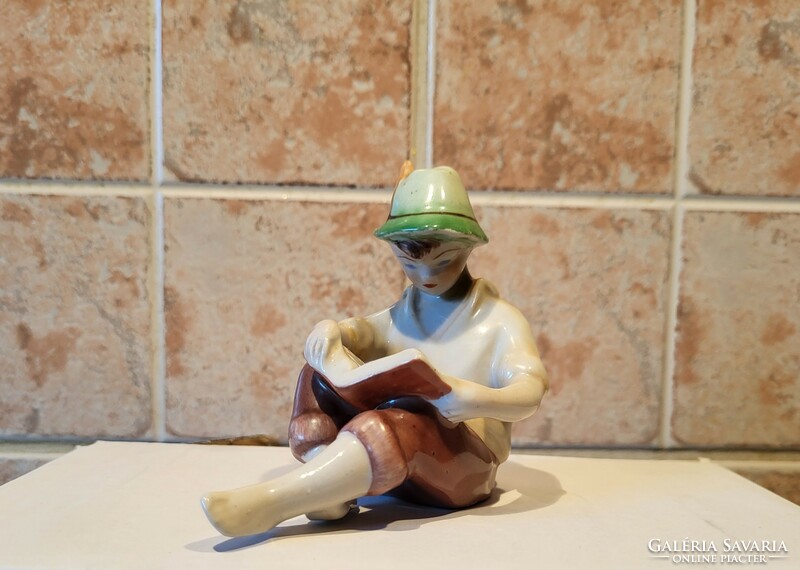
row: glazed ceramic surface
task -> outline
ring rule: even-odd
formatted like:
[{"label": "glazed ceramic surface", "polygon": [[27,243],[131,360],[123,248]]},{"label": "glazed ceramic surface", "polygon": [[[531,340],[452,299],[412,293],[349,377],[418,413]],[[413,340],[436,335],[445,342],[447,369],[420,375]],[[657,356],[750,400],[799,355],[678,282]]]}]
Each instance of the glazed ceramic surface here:
[{"label": "glazed ceramic surface", "polygon": [[415,170],[406,162],[392,200],[389,218],[374,234],[388,243],[411,283],[398,301],[376,314],[340,321],[321,321],[309,334],[304,353],[308,363],[299,376],[289,437],[293,453],[304,465],[276,480],[235,490],[209,494],[202,502],[210,521],[224,534],[238,535],[264,531],[294,515],[307,514],[310,519],[336,519],[353,511],[353,501],[361,496],[393,493],[416,502],[450,508],[465,508],[488,497],[495,485],[496,467],[509,456],[511,423],[526,418],[536,410],[547,388],[547,378],[528,323],[517,309],[502,299],[490,281],[472,278],[466,266],[472,249],[489,241],[478,222],[458,174],[449,167]]}]

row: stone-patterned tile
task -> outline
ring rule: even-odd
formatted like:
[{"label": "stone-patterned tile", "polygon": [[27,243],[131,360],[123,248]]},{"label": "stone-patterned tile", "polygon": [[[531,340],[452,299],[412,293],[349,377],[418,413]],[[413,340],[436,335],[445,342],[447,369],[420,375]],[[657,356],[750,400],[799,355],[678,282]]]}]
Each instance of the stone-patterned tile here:
[{"label": "stone-patterned tile", "polygon": [[788,470],[763,468],[731,467],[732,470],[761,486],[786,499],[800,506],[800,465],[794,469]]},{"label": "stone-patterned tile", "polygon": [[681,8],[680,0],[620,2],[573,0],[547,2],[543,0],[499,1],[464,2],[443,1],[438,3],[434,152],[436,163],[452,164],[475,187],[483,188],[665,193],[670,192],[678,80]]},{"label": "stone-patterned tile", "polygon": [[800,253],[800,215],[792,214],[689,212],[684,223],[684,265],[681,278],[674,398],[673,430],[675,438],[682,443],[695,446],[800,446]]},{"label": "stone-patterned tile", "polygon": [[368,0],[334,0],[317,4],[303,1],[251,0],[207,2],[182,2],[166,0],[163,7],[165,164],[168,174],[185,181],[257,182],[362,185],[390,185],[409,148],[410,69],[409,65],[411,0],[379,4]]},{"label": "stone-patterned tile", "polygon": [[696,192],[710,194],[736,194],[800,196],[800,4],[795,0],[768,0],[760,2],[698,2],[696,41],[693,64],[693,107],[690,126],[689,148],[691,165],[690,180]]},{"label": "stone-patterned tile", "polygon": [[470,268],[476,276],[486,277],[497,285],[501,295],[520,308],[530,322],[551,381],[551,389],[534,417],[515,425],[515,445],[649,445],[657,436],[664,339],[664,320],[670,225],[667,213],[658,211],[481,207],[477,213],[491,243],[476,250]]},{"label": "stone-patterned tile", "polygon": [[25,474],[47,463],[49,459],[33,458],[10,458],[0,457],[0,485],[4,484]]},{"label": "stone-patterned tile", "polygon": [[0,435],[28,434],[91,437],[105,436],[136,437],[148,434],[151,422],[150,361],[149,349],[150,316],[146,277],[149,257],[149,211],[142,199],[114,197],[21,196],[0,196],[0,386]]},{"label": "stone-patterned tile", "polygon": [[52,2],[13,0],[0,3],[0,117],[0,177],[122,180],[147,179],[149,172],[149,75],[150,3],[107,0],[87,0],[79,2]]},{"label": "stone-patterned tile", "polygon": [[169,199],[165,207],[166,249],[167,429],[174,435],[219,437],[263,433],[285,442],[297,375],[304,363],[303,350],[306,336],[319,320],[369,314],[394,302],[403,288],[403,276],[387,245],[370,235],[386,218],[387,206],[380,204],[352,204],[186,199]]}]

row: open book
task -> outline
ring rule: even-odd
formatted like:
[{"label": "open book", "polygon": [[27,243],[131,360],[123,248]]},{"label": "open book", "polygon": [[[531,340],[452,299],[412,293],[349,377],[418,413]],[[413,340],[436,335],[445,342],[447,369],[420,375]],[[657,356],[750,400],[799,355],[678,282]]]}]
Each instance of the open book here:
[{"label": "open book", "polygon": [[[436,399],[450,392],[452,388],[443,380],[421,352],[412,348],[395,354],[362,364],[350,371],[327,375],[318,371],[332,389],[343,399],[359,409],[373,409],[383,403],[397,398],[413,396],[429,399]],[[362,362],[348,351],[347,357],[353,362]]]}]

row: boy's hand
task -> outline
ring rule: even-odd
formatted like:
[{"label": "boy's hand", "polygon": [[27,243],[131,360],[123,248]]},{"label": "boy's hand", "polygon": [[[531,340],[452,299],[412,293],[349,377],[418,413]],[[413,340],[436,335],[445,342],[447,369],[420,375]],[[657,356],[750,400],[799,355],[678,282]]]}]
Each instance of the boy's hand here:
[{"label": "boy's hand", "polygon": [[481,387],[474,383],[456,378],[448,377],[450,378],[443,378],[452,388],[449,393],[435,400],[429,402],[436,407],[440,414],[453,423],[458,423],[470,419],[481,416],[476,393]]},{"label": "boy's hand", "polygon": [[318,323],[311,332],[307,338],[304,351],[304,356],[311,367],[325,374],[326,365],[333,360],[333,356],[337,349],[341,349],[341,332],[337,322],[332,320],[325,320]]},{"label": "boy's hand", "polygon": [[346,351],[342,343],[342,332],[337,322],[332,320],[324,320],[317,324],[307,338],[304,351],[304,355],[309,365],[335,383],[336,375],[356,368],[359,364],[355,358]]}]

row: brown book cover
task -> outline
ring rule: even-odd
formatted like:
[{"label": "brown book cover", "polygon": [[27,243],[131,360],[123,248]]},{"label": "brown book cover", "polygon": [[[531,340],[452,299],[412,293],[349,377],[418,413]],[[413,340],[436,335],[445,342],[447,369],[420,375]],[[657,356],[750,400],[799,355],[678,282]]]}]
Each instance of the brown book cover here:
[{"label": "brown book cover", "polygon": [[445,395],[451,391],[451,387],[441,379],[437,373],[426,361],[419,359],[413,359],[399,365],[370,375],[358,381],[346,386],[339,386],[321,374],[331,388],[343,399],[357,408],[365,410],[373,409],[385,402],[402,397],[420,397],[433,400]]}]

